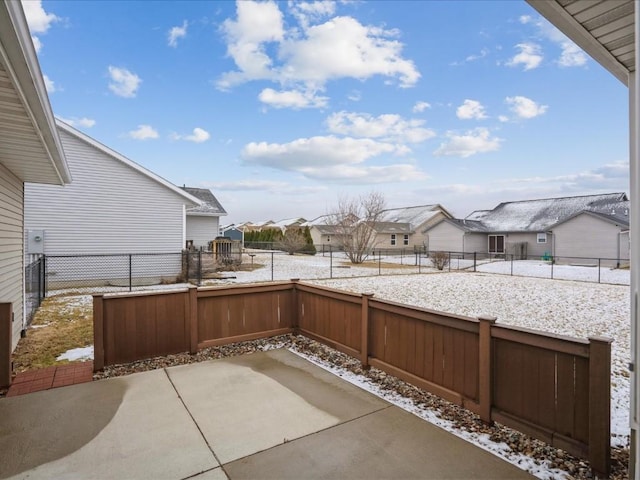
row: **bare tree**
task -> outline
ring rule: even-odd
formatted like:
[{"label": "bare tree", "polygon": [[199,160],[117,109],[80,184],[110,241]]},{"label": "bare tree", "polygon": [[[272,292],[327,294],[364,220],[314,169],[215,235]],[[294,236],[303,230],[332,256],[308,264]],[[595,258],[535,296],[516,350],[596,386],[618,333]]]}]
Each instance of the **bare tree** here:
[{"label": "bare tree", "polygon": [[280,242],[278,242],[278,248],[286,252],[290,255],[303,250],[306,244],[306,240],[302,229],[293,227],[295,228],[288,228],[285,233]]},{"label": "bare tree", "polygon": [[383,194],[376,192],[371,192],[357,198],[351,197],[340,197],[335,211],[329,214],[329,222],[335,229],[335,236],[341,249],[346,253],[352,264],[361,264],[367,257],[375,239],[375,225],[382,220],[383,212],[386,203]]}]

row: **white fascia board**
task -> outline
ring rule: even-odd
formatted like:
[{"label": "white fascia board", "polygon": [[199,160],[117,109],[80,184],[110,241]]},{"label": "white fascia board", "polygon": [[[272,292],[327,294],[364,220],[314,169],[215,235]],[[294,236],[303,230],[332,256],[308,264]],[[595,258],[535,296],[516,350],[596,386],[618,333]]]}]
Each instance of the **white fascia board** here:
[{"label": "white fascia board", "polygon": [[89,136],[70,126],[58,118],[55,119],[56,125],[62,130],[76,137],[97,149],[121,162],[126,165],[151,179],[157,182],[181,196],[194,205],[187,206],[200,206],[204,203],[200,199],[188,193],[184,190],[126,157]]},{"label": "white fascia board", "polygon": [[61,185],[70,183],[72,179],[55,123],[54,117],[33,43],[22,6],[21,1],[2,1],[0,5],[0,54],[6,71],[10,78],[35,129],[35,133],[40,139],[47,153]]}]

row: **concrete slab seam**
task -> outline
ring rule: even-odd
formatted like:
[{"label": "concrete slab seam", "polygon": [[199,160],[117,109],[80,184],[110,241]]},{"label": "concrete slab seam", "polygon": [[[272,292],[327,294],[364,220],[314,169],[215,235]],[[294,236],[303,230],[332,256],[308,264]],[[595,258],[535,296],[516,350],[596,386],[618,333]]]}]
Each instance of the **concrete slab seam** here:
[{"label": "concrete slab seam", "polygon": [[[227,478],[230,478],[225,470],[223,465],[205,436],[197,422],[181,396],[177,388],[173,382],[165,367],[163,370],[168,380],[186,411],[196,427],[202,438],[214,457],[216,461],[224,473]],[[216,468],[207,470],[194,475],[199,475],[208,471],[213,470],[218,467],[214,467]]]}]

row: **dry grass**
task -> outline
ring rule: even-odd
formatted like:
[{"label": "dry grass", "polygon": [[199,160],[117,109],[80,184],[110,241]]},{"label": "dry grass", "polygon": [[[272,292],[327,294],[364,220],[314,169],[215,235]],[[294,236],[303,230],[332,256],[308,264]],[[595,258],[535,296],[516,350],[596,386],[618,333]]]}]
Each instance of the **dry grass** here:
[{"label": "dry grass", "polygon": [[93,332],[92,303],[90,295],[75,295],[73,293],[46,298],[36,314],[31,326],[28,328],[26,337],[21,339],[13,355],[14,371],[19,372],[60,364],[69,363],[65,360],[57,361],[58,356],[70,349],[89,346],[93,344]]}]

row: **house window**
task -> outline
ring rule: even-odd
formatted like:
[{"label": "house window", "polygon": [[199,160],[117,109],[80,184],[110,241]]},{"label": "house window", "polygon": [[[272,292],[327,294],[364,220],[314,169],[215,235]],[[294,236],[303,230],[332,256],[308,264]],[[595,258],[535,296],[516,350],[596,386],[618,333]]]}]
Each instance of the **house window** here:
[{"label": "house window", "polygon": [[488,238],[489,249],[489,253],[505,253],[505,235],[489,235]]},{"label": "house window", "polygon": [[538,244],[547,243],[547,234],[545,233],[538,233],[537,236],[537,242]]},{"label": "house window", "polygon": [[409,244],[409,235],[407,234],[405,234],[403,240],[403,245],[408,246]]},{"label": "house window", "polygon": [[391,245],[394,246],[396,245],[396,234],[391,234]]}]

